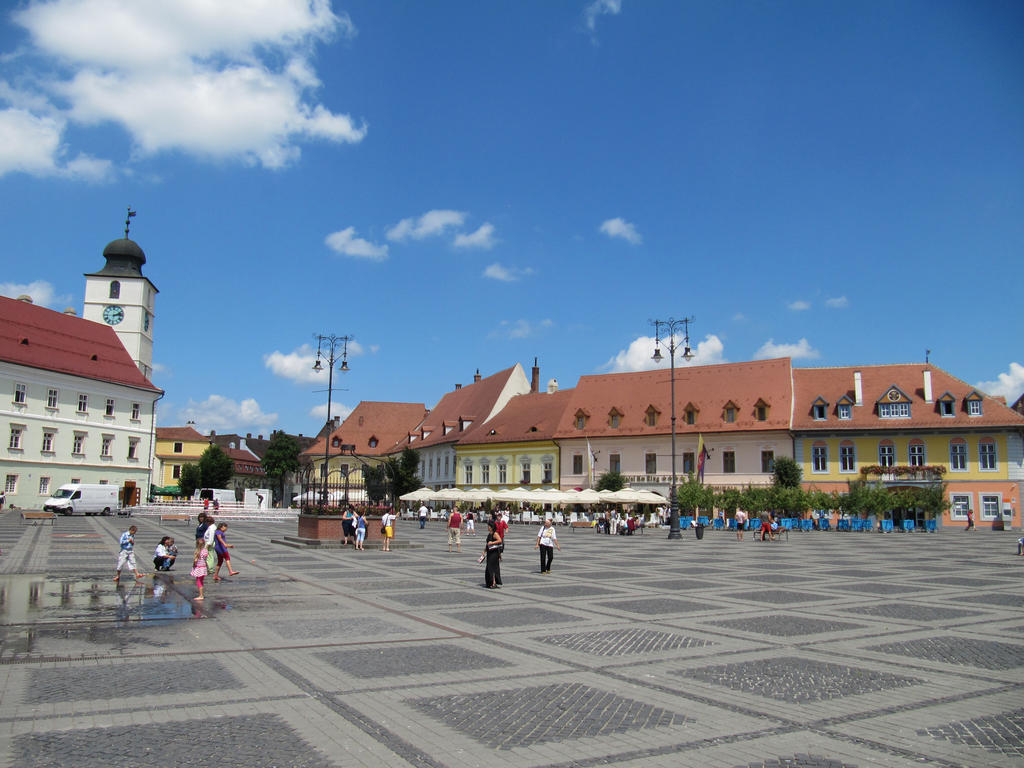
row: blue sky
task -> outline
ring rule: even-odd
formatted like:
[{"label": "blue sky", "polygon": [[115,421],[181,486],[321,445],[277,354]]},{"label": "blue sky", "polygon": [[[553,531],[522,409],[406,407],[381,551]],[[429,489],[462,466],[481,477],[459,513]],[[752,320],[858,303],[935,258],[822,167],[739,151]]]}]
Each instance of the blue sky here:
[{"label": "blue sky", "polygon": [[1020,265],[1024,244],[1024,7],[1020,2],[639,2],[635,0],[464,2],[273,0],[55,0],[18,3],[0,19],[0,211],[6,251],[0,294],[31,293],[41,305],[81,310],[85,273],[99,269],[105,244],[121,235],[126,206],[138,209],[131,235],[147,253],[145,273],[158,288],[154,382],[166,390],[159,423],[225,431],[316,433],[325,414],[327,376],[311,374],[316,332],[353,335],[349,373],[337,378],[333,413],[343,415],[361,399],[434,403],[455,385],[538,357],[542,378],[572,387],[581,374],[653,367],[650,319],[689,316],[696,364],[792,354],[797,365],[863,365],[930,360],[956,376],[1014,400],[1024,391]]}]

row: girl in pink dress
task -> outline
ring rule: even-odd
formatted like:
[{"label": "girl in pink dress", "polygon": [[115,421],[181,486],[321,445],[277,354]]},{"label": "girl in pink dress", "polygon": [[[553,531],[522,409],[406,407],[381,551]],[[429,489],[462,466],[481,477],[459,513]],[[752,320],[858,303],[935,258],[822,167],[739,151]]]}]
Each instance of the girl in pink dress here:
[{"label": "girl in pink dress", "polygon": [[208,572],[207,560],[208,552],[204,539],[197,539],[194,552],[193,567],[189,574],[195,578],[199,594],[195,599],[200,600],[204,600],[204,580]]}]

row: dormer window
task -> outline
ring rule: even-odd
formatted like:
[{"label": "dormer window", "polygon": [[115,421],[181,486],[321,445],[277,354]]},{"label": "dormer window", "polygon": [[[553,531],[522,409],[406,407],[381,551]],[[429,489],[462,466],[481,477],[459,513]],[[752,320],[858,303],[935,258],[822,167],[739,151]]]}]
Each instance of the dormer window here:
[{"label": "dormer window", "polygon": [[693,425],[696,423],[699,410],[692,403],[688,403],[684,410],[684,415],[686,424]]},{"label": "dormer window", "polygon": [[841,420],[852,420],[852,409],[853,401],[847,396],[845,395],[839,399],[837,406],[837,417]]},{"label": "dormer window", "polygon": [[756,420],[762,422],[767,420],[770,407],[763,399],[759,399],[754,407],[754,415]]},{"label": "dormer window", "polygon": [[575,415],[575,428],[578,430],[582,430],[586,428],[588,418],[588,414],[582,410],[578,410]]},{"label": "dormer window", "polygon": [[372,449],[376,448],[378,445],[378,441],[376,437],[371,437],[368,442],[369,447]]},{"label": "dormer window", "polygon": [[968,415],[974,417],[983,415],[982,402],[982,397],[978,392],[974,391],[967,396],[966,401],[966,408]]},{"label": "dormer window", "polygon": [[622,414],[616,409],[614,407],[609,413],[609,418],[608,423],[611,428],[616,429],[620,427]]},{"label": "dormer window", "polygon": [[813,402],[811,410],[813,419],[817,421],[822,421],[826,420],[827,416],[828,403],[823,398],[819,397]]},{"label": "dormer window", "polygon": [[731,400],[723,407],[723,421],[726,423],[736,423],[737,406]]},{"label": "dormer window", "polygon": [[878,415],[881,418],[888,419],[911,418],[910,403],[909,398],[898,388],[893,385],[877,403]]},{"label": "dormer window", "polygon": [[331,447],[332,447],[336,448],[340,446],[340,439],[336,437],[335,437],[331,439]]},{"label": "dormer window", "polygon": [[660,414],[658,410],[652,405],[650,405],[645,413],[645,422],[646,426],[651,427],[657,426],[658,418]]},{"label": "dormer window", "polygon": [[956,401],[952,394],[948,392],[946,392],[936,400],[936,404],[939,414],[943,417],[951,418],[955,416],[955,405]]}]

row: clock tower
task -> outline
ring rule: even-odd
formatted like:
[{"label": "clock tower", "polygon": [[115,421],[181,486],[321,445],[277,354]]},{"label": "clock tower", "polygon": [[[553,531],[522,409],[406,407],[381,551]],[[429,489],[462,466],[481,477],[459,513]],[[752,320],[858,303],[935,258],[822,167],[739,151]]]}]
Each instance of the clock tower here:
[{"label": "clock tower", "polygon": [[143,374],[148,378],[152,378],[154,306],[157,289],[142,273],[142,266],[146,261],[145,254],[137,243],[128,238],[130,218],[136,214],[129,209],[124,238],[112,241],[104,249],[105,266],[97,272],[85,274],[86,282],[83,315],[86,319],[111,325],[124,346]]}]

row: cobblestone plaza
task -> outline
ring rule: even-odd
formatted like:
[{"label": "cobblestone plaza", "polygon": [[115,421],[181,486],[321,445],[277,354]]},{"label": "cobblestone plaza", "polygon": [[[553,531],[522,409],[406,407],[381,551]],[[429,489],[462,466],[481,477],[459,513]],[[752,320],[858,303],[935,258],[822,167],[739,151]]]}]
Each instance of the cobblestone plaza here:
[{"label": "cobblestone plaza", "polygon": [[[207,587],[207,601],[196,604],[186,561],[167,575],[112,583],[122,518],[59,518],[52,527],[26,525],[11,511],[0,516],[1,767],[160,768],[176,765],[237,767],[462,766],[858,766],[1019,766],[1024,758],[1024,558],[1016,557],[1016,532],[889,534],[810,532],[765,545],[719,532],[671,543],[660,530],[626,538],[562,529],[551,575],[540,575],[531,526],[513,526],[502,564],[503,589],[483,589],[482,536],[464,537],[462,554],[448,554],[444,528],[399,524],[398,540],[418,546],[394,551],[299,550],[271,542],[293,533],[294,523],[232,523],[228,531],[239,576]],[[151,575],[150,553],[161,535],[175,535],[187,561],[193,526],[136,517],[139,567]]]}]

